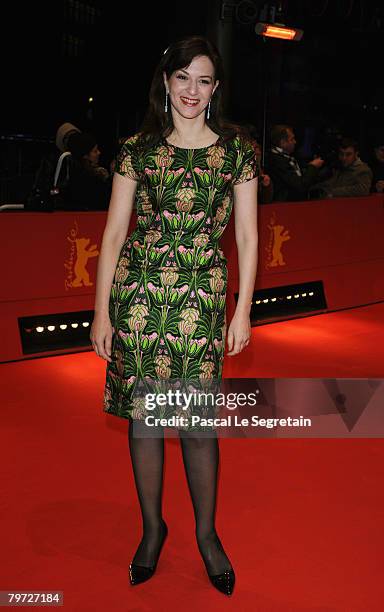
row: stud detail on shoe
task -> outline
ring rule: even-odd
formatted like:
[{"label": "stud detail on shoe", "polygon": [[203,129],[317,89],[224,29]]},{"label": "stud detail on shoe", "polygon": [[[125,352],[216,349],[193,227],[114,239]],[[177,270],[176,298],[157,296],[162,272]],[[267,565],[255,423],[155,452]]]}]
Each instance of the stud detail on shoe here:
[{"label": "stud detail on shoe", "polygon": [[158,554],[156,561],[154,565],[149,567],[138,565],[131,563],[129,567],[129,573],[130,581],[131,585],[136,585],[144,582],[150,579],[154,574],[156,570],[161,551],[168,534],[168,529],[165,521],[163,522],[164,532],[163,537]]},{"label": "stud detail on shoe", "polygon": [[216,589],[223,593],[227,595],[231,595],[233,591],[235,583],[235,575],[233,569],[225,572],[221,574],[215,575],[208,575],[211,582]]}]

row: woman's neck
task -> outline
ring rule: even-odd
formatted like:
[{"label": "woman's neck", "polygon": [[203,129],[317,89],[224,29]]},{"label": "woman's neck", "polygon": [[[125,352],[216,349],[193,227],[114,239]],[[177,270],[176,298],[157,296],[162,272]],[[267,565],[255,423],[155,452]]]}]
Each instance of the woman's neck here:
[{"label": "woman's neck", "polygon": [[178,146],[188,148],[207,146],[219,136],[210,129],[208,125],[204,122],[199,121],[194,123],[189,120],[184,121],[180,118],[173,117],[174,123],[174,127],[171,133],[167,138],[168,143]]}]

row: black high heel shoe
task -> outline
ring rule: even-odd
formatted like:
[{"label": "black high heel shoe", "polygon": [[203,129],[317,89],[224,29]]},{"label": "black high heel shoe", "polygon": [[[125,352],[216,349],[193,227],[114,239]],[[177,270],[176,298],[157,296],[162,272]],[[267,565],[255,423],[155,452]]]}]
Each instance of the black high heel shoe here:
[{"label": "black high heel shoe", "polygon": [[222,593],[227,595],[231,595],[234,589],[235,581],[235,573],[232,567],[230,570],[218,575],[212,575],[208,574],[210,580],[214,587]]},{"label": "black high heel shoe", "polygon": [[[208,566],[205,560],[203,551],[201,546],[199,544],[199,548],[206,570],[207,574],[213,586],[222,593],[227,595],[231,595],[234,589],[235,583],[235,574],[232,566],[227,570],[222,573],[218,574],[211,574],[209,571]],[[222,549],[222,546],[216,532],[214,532],[218,543]]]},{"label": "black high heel shoe", "polygon": [[146,581],[150,579],[154,574],[156,570],[161,551],[167,536],[168,532],[167,524],[163,520],[164,532],[163,537],[158,554],[157,558],[154,565],[148,567],[144,566],[138,565],[131,563],[129,567],[129,571],[130,581],[131,585],[136,585]]}]

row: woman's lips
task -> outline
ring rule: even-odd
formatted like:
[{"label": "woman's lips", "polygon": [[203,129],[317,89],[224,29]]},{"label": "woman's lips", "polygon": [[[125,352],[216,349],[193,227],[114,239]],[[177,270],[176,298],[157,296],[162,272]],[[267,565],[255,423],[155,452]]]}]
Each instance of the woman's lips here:
[{"label": "woman's lips", "polygon": [[197,100],[185,97],[180,97],[180,98],[184,105],[189,106],[196,106],[199,102],[199,100]]}]

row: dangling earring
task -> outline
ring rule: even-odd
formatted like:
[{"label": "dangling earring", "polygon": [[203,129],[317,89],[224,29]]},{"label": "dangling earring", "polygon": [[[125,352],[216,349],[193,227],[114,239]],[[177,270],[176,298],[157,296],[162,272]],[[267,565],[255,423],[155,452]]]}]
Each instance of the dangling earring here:
[{"label": "dangling earring", "polygon": [[210,100],[208,105],[207,112],[207,119],[211,118],[210,117],[210,110],[211,100]]},{"label": "dangling earring", "polygon": [[168,110],[168,93],[166,90],[165,103],[164,110],[167,114]]}]

